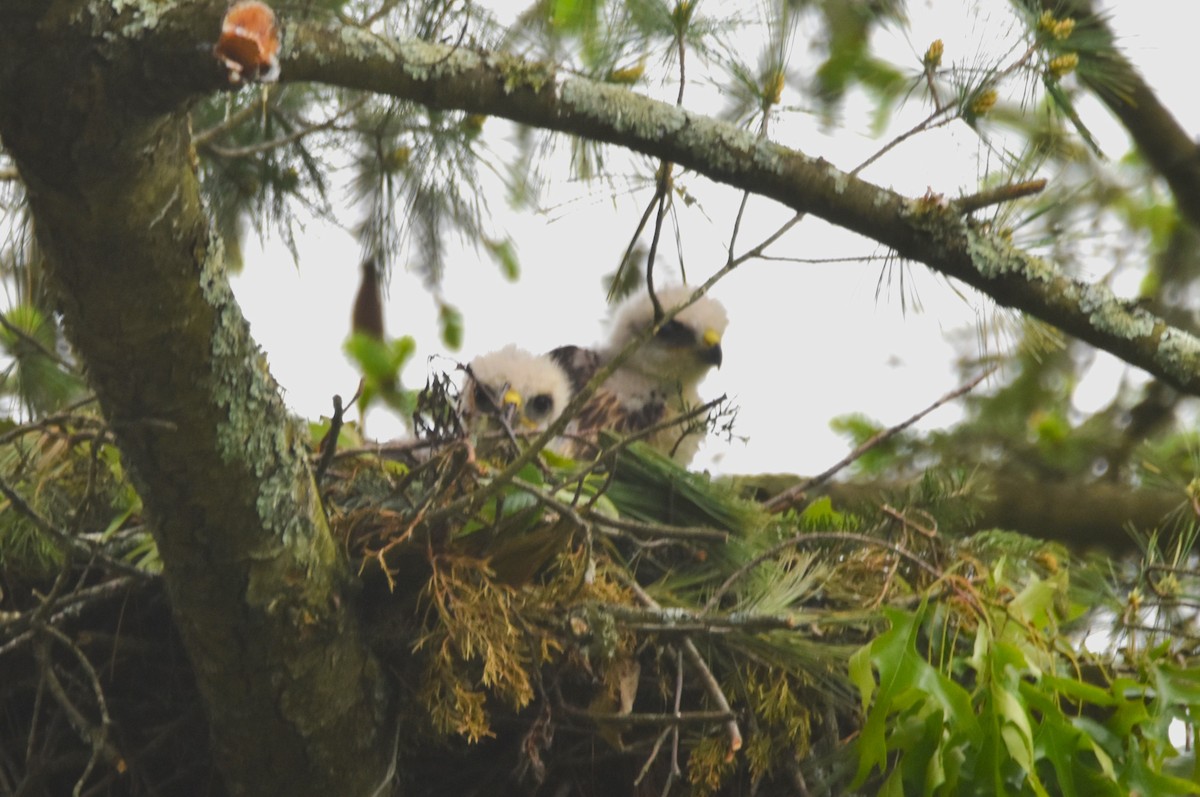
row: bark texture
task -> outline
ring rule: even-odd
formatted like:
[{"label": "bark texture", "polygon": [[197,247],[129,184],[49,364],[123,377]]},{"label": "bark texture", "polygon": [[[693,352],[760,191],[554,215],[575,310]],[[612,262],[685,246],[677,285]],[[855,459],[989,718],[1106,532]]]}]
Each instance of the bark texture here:
[{"label": "bark texture", "polygon": [[185,100],[195,90],[220,88],[221,77],[196,30],[218,30],[225,3],[150,4],[46,2],[0,4],[0,137],[18,165],[69,335],[79,353],[152,521],[175,614],[208,706],[219,761],[232,794],[367,795],[386,779],[394,744],[384,678],[370,654],[347,599],[348,569],[329,533],[307,460],[306,438],[286,407],[228,287],[220,244],[204,215],[193,165]]}]

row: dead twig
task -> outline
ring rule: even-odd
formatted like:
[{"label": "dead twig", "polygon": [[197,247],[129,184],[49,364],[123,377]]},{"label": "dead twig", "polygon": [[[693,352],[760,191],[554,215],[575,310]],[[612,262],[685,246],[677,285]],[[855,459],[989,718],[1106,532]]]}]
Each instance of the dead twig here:
[{"label": "dead twig", "polygon": [[[41,668],[41,675],[50,694],[58,704],[82,740],[92,748],[92,754],[74,786],[73,795],[79,795],[86,780],[98,759],[102,757],[117,771],[124,771],[126,764],[123,757],[110,738],[111,721],[98,675],[88,659],[69,637],[51,626],[41,626],[38,631],[48,636],[35,643],[34,654]],[[100,726],[95,726],[72,701],[55,670],[49,649],[48,638],[52,638],[64,646],[77,660],[90,681],[100,715]]]},{"label": "dead twig", "polygon": [[952,200],[950,204],[956,210],[964,214],[968,214],[989,206],[1014,201],[1021,198],[1038,194],[1044,190],[1047,184],[1047,179],[1034,179],[996,187]]},{"label": "dead twig", "polygon": [[331,463],[337,451],[337,443],[344,421],[344,409],[341,396],[336,393],[333,397],[334,413],[331,419],[329,428],[318,447],[319,453],[317,464],[315,470],[315,480],[319,483]]},{"label": "dead twig", "polygon": [[751,632],[774,630],[793,630],[801,622],[792,617],[738,613],[727,615],[709,615],[681,608],[638,608],[620,605],[605,604],[595,607],[613,618],[620,626],[631,630],[648,631],[659,633],[703,633],[708,634],[725,633],[732,630]]},{"label": "dead twig", "polygon": [[[700,678],[706,692],[721,712],[726,713],[729,718],[725,722],[726,733],[728,737],[727,760],[731,760],[735,753],[742,748],[743,739],[734,713],[723,691],[692,640],[685,636],[682,641],[683,653]],[[650,608],[661,610],[661,606],[633,579],[619,574],[624,585],[631,590],[640,603]]]},{"label": "dead twig", "polygon": [[967,393],[996,371],[999,366],[992,366],[965,384],[949,392],[922,410],[900,423],[879,432],[858,446],[845,457],[823,472],[815,476],[796,484],[764,502],[764,508],[773,513],[779,513],[791,507],[806,491],[824,483],[865,454],[914,424],[939,407]]},{"label": "dead twig", "polygon": [[[586,510],[582,515],[596,525],[620,531],[639,538],[667,539],[691,542],[699,542],[722,543],[727,542],[730,536],[728,532],[702,527],[677,526],[639,521],[623,518],[614,518],[592,510]],[[614,536],[612,532],[603,532]]]}]

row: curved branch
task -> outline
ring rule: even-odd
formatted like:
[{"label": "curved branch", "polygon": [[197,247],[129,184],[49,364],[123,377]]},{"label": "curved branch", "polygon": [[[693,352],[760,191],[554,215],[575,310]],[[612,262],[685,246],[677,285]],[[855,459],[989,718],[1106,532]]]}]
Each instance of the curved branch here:
[{"label": "curved branch", "polygon": [[1105,286],[1072,279],[1045,260],[1022,251],[957,213],[952,204],[935,197],[913,200],[839,170],[825,161],[759,138],[743,129],[635,94],[625,88],[574,78],[560,79],[550,66],[516,58],[414,41],[392,42],[351,29],[299,24],[293,28],[283,62],[284,79],[319,82],[391,95],[439,108],[494,115],[530,125],[606,142],[679,164],[712,179],[777,200],[799,212],[811,214],[887,245],[900,254],[977,288],[1002,305],[1020,309],[1155,375],[1184,392],[1200,396],[1200,339],[1119,298]]},{"label": "curved branch", "polygon": [[1085,28],[1099,35],[1103,42],[1099,56],[1092,48],[1080,54],[1079,78],[1121,122],[1151,166],[1166,181],[1174,196],[1180,213],[1193,227],[1200,229],[1200,147],[1162,102],[1133,65],[1118,49],[1115,37],[1104,16],[1095,13],[1093,0],[1042,0],[1041,5],[1061,18],[1072,17],[1078,20],[1077,29]]}]

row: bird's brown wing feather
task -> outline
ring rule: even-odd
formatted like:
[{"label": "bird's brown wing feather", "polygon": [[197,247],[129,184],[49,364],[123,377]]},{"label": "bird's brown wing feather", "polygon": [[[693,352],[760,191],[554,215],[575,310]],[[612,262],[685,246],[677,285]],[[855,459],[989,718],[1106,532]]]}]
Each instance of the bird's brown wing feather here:
[{"label": "bird's brown wing feather", "polygon": [[573,345],[565,345],[557,348],[549,352],[549,356],[566,372],[571,383],[573,393],[579,391],[592,377],[601,365],[601,358],[599,353],[593,350]]},{"label": "bird's brown wing feather", "polygon": [[609,430],[624,436],[635,434],[663,420],[667,410],[665,404],[659,401],[650,401],[634,411],[623,405],[619,396],[609,390],[600,390],[587,402],[568,428],[567,433],[574,441],[571,447],[571,455],[577,458],[587,458],[596,456],[598,435],[601,430]]},{"label": "bird's brown wing feather", "polygon": [[616,429],[617,425],[623,422],[624,413],[617,395],[607,390],[600,390],[587,402],[576,417],[575,422],[576,431],[581,434],[594,436],[597,431],[603,429]]},{"label": "bird's brown wing feather", "polygon": [[[596,456],[598,435],[601,430],[609,430],[625,436],[635,434],[663,421],[669,412],[664,400],[656,399],[648,400],[635,409],[623,404],[621,396],[610,390],[602,388],[592,396],[567,428],[566,436],[572,440],[567,453],[576,458],[588,458]],[[555,349],[548,354],[567,373],[574,391],[579,391],[595,374],[602,365],[601,355],[593,350],[567,345]]]}]

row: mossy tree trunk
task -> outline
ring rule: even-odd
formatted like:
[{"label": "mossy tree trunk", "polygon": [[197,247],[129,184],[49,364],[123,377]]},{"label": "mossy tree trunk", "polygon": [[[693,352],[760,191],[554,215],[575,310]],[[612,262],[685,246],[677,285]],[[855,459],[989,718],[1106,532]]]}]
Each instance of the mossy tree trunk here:
[{"label": "mossy tree trunk", "polygon": [[[221,86],[215,62],[198,48],[194,30],[218,30],[224,2],[146,5],[6,0],[0,7],[0,136],[19,167],[65,323],[151,518],[172,604],[209,710],[215,746],[230,792],[242,794],[367,795],[386,779],[395,740],[384,677],[370,654],[347,599],[348,569],[329,533],[307,461],[306,437],[285,406],[228,286],[221,247],[204,214],[192,158],[186,101],[191,93]],[[173,51],[185,54],[176,70],[159,70]]]}]

